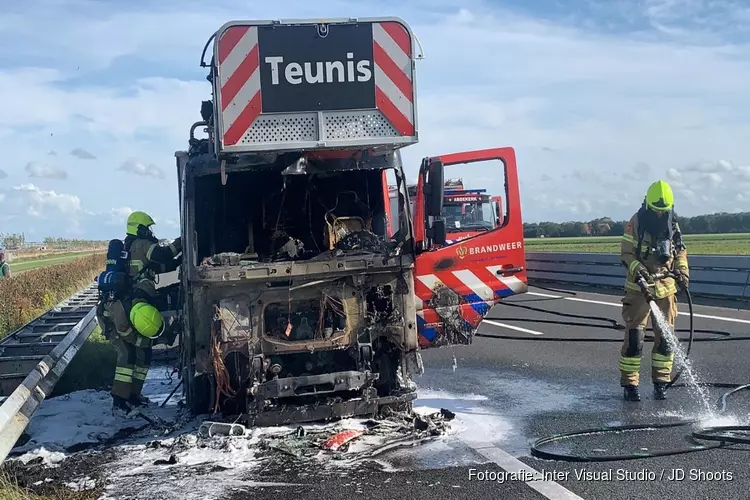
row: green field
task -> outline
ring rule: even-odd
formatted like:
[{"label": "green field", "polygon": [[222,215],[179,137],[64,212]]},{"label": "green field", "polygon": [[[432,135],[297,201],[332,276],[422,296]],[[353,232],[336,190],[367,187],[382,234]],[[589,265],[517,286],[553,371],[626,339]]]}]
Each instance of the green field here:
[{"label": "green field", "polygon": [[[586,252],[609,253],[619,253],[621,237],[581,237],[561,238],[525,238],[525,245],[528,252]],[[682,235],[689,254],[716,255],[750,255],[750,233],[734,233],[732,234],[704,234]]]},{"label": "green field", "polygon": [[89,255],[97,252],[92,251],[90,252],[75,252],[56,254],[51,254],[47,256],[41,255],[43,256],[23,259],[23,258],[14,259],[10,264],[12,274],[19,274],[27,270],[59,264],[71,261],[79,257]]}]

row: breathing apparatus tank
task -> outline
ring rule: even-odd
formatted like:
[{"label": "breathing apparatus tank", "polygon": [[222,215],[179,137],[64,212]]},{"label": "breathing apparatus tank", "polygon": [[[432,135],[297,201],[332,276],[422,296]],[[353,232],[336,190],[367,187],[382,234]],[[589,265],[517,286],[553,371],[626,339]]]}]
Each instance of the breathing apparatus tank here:
[{"label": "breathing apparatus tank", "polygon": [[100,292],[107,294],[117,294],[127,289],[129,284],[129,253],[123,241],[118,239],[114,239],[109,242],[105,269],[98,277],[98,288]]}]

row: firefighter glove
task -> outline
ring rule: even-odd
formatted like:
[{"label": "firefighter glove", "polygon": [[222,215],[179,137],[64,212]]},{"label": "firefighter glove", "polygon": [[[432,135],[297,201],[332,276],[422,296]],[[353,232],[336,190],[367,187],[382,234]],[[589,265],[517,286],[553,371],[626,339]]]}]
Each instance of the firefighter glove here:
[{"label": "firefighter glove", "polygon": [[634,277],[637,280],[641,278],[645,281],[647,282],[651,281],[651,276],[647,269],[643,264],[639,264],[635,269]]},{"label": "firefighter glove", "polygon": [[677,270],[674,274],[679,287],[684,290],[688,288],[689,284],[689,277],[681,271]]}]

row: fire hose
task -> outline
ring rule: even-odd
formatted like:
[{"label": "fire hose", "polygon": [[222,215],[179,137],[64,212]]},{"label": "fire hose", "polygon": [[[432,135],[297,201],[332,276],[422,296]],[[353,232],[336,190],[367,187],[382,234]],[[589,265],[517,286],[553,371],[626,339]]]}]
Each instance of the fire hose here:
[{"label": "fire hose", "polygon": [[[639,424],[606,426],[550,435],[535,441],[531,446],[531,455],[541,459],[575,462],[598,462],[628,460],[668,456],[695,452],[724,447],[728,444],[750,444],[750,437],[736,435],[735,433],[750,433],[750,425],[742,426],[712,426],[693,429],[690,434],[693,445],[680,448],[647,452],[639,452],[610,455],[599,454],[591,455],[546,451],[541,447],[577,437],[601,434],[621,433],[627,431],[643,431],[681,427],[699,423],[701,419],[687,419],[669,423],[651,422]],[[696,384],[703,387],[724,388],[731,389],[722,395],[717,403],[720,413],[727,411],[727,401],[731,395],[750,388],[750,384],[741,384],[706,382]],[[695,338],[693,303],[689,290],[684,288],[689,310],[689,333],[684,361],[688,361]],[[562,316],[607,321],[613,324],[612,328],[618,329],[619,324],[610,318],[597,317],[557,312],[516,304],[505,303],[504,305],[549,313]],[[655,306],[654,299],[650,293],[648,283],[641,278],[639,284],[652,310]],[[675,385],[687,366],[683,364],[667,385],[667,387],[684,387],[684,384]],[[481,334],[476,336],[491,338],[519,339],[517,337]],[[670,277],[675,278],[674,273],[661,273],[651,276],[655,279]],[[723,335],[728,339],[730,333],[712,330],[703,332]],[[582,339],[586,341],[621,341],[621,339]],[[733,340],[750,340],[750,336],[733,337]],[[676,328],[673,333],[675,341],[680,342]],[[546,340],[562,341],[567,339],[555,338]],[[572,324],[569,322],[549,321],[555,323]],[[538,336],[528,340],[541,340]],[[711,442],[704,445],[698,441]]]}]

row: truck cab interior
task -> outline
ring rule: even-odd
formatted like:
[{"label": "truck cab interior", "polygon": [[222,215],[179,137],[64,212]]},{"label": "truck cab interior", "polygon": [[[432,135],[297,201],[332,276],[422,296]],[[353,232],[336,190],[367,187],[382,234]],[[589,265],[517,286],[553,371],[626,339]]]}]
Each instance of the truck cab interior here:
[{"label": "truck cab interior", "polygon": [[285,162],[263,165],[230,173],[224,186],[218,173],[195,177],[195,228],[198,265],[229,265],[330,258],[336,254],[362,252],[387,254],[396,244],[388,235],[387,200],[384,196],[384,177],[382,168],[353,169],[338,160],[298,162],[290,166]]}]

